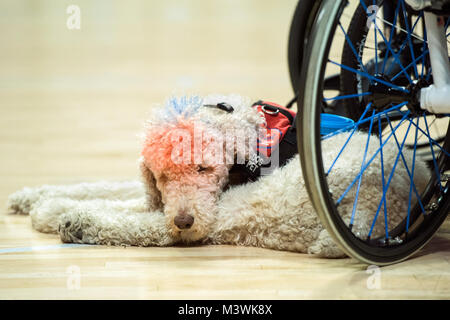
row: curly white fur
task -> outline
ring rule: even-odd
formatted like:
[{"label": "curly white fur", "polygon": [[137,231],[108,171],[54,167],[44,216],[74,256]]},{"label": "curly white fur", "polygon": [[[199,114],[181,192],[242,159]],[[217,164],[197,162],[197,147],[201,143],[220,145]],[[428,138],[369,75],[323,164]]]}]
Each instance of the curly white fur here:
[{"label": "curly white fur", "polygon": [[[38,188],[27,188],[10,195],[8,206],[13,212],[30,215],[34,229],[42,232],[59,233],[62,241],[67,242],[113,245],[154,246],[168,246],[180,242],[191,243],[244,245],[314,254],[324,257],[341,257],[345,254],[337,247],[321,224],[312,207],[303,181],[299,157],[295,156],[291,161],[255,182],[233,187],[223,192],[224,182],[217,181],[227,178],[228,169],[215,174],[220,177],[209,184],[207,196],[197,197],[188,192],[202,193],[205,186],[187,187],[177,175],[166,178],[173,184],[163,184],[161,172],[149,170],[149,166],[141,163],[144,183],[135,181],[86,183],[68,186],[45,186]],[[215,109],[201,108],[194,115],[221,133],[234,128],[244,128],[250,135],[261,123],[261,117],[248,106],[250,101],[237,96],[212,96],[204,98],[204,103],[228,102],[235,107],[235,112],[230,114]],[[369,233],[367,220],[373,218],[381,198],[382,183],[380,157],[377,157],[363,175],[354,227],[364,237]],[[341,195],[361,168],[361,149],[367,141],[367,135],[356,132],[328,178],[328,184],[334,195]],[[390,227],[405,217],[409,193],[409,178],[401,159],[397,165],[387,196]],[[200,225],[198,229],[182,231],[175,228],[172,221],[181,205],[195,212],[195,222]],[[342,134],[323,142],[325,168],[329,166],[340,150],[349,134]],[[383,150],[386,181],[395,161],[399,149],[392,138]],[[428,172],[423,162],[416,162],[414,181],[419,192],[424,189]],[[339,207],[345,221],[349,223],[356,188],[352,188]],[[373,155],[380,146],[375,135],[369,144],[368,154]],[[374,234],[382,234],[384,227],[384,217],[379,216]],[[148,125],[161,125],[155,117]],[[403,150],[405,158],[411,159],[410,152]]]}]

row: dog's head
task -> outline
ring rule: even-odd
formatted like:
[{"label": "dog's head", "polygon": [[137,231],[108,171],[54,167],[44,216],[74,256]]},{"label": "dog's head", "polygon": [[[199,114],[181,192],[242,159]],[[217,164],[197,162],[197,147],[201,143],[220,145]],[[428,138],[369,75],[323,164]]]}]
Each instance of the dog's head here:
[{"label": "dog's head", "polygon": [[[159,208],[163,210],[167,218],[167,224],[174,237],[188,242],[200,240],[207,236],[210,227],[215,219],[217,207],[217,201],[228,181],[229,171],[233,165],[238,154],[243,153],[239,156],[244,159],[246,150],[242,150],[237,147],[238,140],[253,135],[261,123],[261,117],[251,109],[248,103],[244,103],[240,100],[233,101],[237,111],[236,113],[205,107],[205,100],[177,100],[170,102],[171,110],[176,109],[177,114],[168,120],[161,114],[148,124],[142,155],[141,167],[149,195],[149,200],[154,209]],[[190,104],[191,108],[180,108],[181,104]]]},{"label": "dog's head", "polygon": [[[217,199],[227,182],[230,165],[226,164],[223,148],[216,143],[217,132],[214,130],[194,121],[180,121],[175,125],[156,126],[150,129],[142,152],[144,169],[148,169],[153,177],[152,181],[147,180],[147,184],[155,184],[151,187],[154,191],[150,196],[160,196],[162,206],[167,219],[167,223],[173,235],[187,241],[195,241],[205,237],[214,219]],[[156,191],[161,195],[155,195]]]}]

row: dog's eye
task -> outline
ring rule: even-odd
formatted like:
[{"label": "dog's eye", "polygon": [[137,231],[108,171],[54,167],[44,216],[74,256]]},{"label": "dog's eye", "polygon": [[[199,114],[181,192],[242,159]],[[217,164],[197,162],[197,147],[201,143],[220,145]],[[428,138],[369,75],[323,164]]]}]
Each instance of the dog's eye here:
[{"label": "dog's eye", "polygon": [[164,174],[162,174],[160,175],[158,180],[163,183],[165,183],[168,179],[166,175]]},{"label": "dog's eye", "polygon": [[208,170],[209,168],[201,166],[199,166],[198,171],[199,172],[204,172]]}]

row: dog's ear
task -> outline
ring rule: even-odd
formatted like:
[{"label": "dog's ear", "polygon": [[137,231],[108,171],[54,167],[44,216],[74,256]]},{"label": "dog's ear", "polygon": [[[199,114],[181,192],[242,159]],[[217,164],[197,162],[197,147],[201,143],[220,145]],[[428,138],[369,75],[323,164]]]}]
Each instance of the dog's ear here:
[{"label": "dog's ear", "polygon": [[163,209],[163,204],[161,200],[161,193],[158,189],[156,185],[156,180],[152,172],[148,168],[145,163],[145,162],[141,157],[140,162],[140,167],[143,179],[146,186],[147,198],[148,205],[150,210],[159,210]]}]

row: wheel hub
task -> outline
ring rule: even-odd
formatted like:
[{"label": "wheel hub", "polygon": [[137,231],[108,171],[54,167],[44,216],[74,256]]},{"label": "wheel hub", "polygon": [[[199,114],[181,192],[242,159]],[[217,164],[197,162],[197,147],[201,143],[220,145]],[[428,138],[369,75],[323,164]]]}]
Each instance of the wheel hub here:
[{"label": "wheel hub", "polygon": [[[394,104],[400,104],[408,101],[407,108],[415,115],[424,111],[420,107],[420,92],[422,88],[429,86],[429,82],[423,79],[420,80],[413,81],[413,83],[404,88],[408,91],[399,90],[388,86],[382,83],[374,81],[371,85],[370,83],[368,90],[373,94],[367,96],[367,102],[371,102],[374,108],[379,112],[380,112],[389,108]],[[382,75],[377,75],[376,78],[384,80],[386,83],[391,81]]]}]

